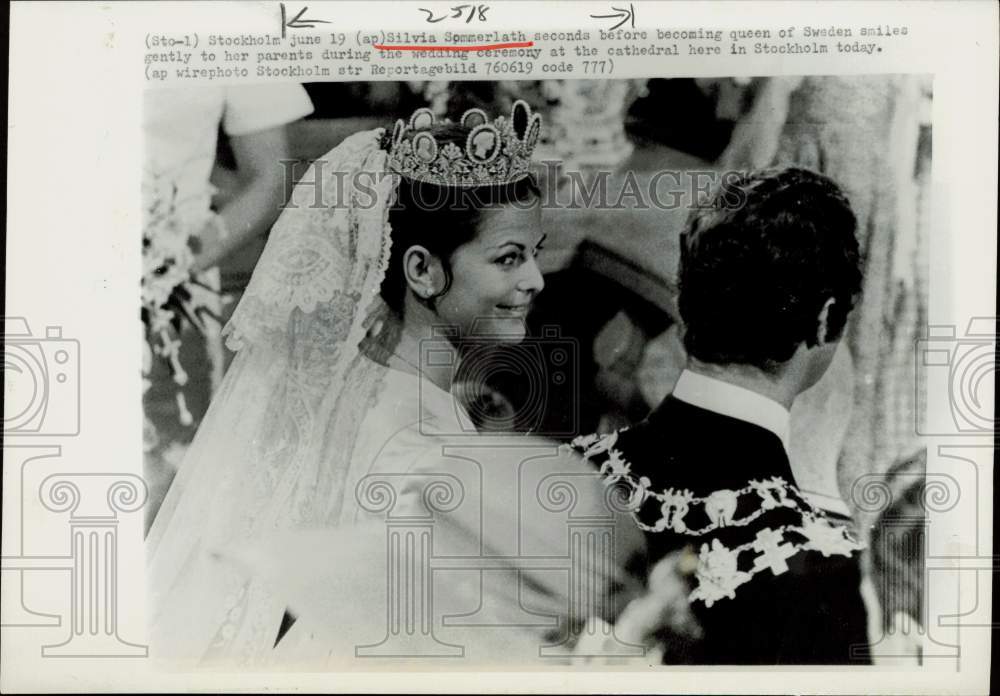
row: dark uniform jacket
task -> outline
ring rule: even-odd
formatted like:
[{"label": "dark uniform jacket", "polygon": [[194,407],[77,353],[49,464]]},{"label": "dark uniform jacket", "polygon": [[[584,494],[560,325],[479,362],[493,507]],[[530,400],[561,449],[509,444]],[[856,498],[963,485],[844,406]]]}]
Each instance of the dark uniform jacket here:
[{"label": "dark uniform jacket", "polygon": [[699,556],[690,602],[705,636],[695,647],[678,653],[665,643],[664,661],[703,664],[865,664],[866,613],[860,592],[859,545],[848,530],[849,520],[812,506],[798,490],[782,440],[768,429],[669,397],[641,423],[611,435],[578,438],[572,446],[602,470],[608,481],[620,487],[648,541],[647,573],[660,558],[687,545]]}]

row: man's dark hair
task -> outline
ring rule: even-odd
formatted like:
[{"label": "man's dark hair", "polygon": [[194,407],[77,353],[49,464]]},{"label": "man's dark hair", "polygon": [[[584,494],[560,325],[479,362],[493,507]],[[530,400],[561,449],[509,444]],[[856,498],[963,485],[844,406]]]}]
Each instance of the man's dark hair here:
[{"label": "man's dark hair", "polygon": [[827,341],[840,337],[861,285],[855,215],[840,188],[826,176],[804,169],[791,168],[746,173],[727,173],[706,206],[693,210],[681,239],[679,311],[685,325],[684,344],[689,355],[705,363],[749,365],[773,372],[790,359],[800,343],[816,344],[817,316],[828,298],[835,298],[827,319]]}]

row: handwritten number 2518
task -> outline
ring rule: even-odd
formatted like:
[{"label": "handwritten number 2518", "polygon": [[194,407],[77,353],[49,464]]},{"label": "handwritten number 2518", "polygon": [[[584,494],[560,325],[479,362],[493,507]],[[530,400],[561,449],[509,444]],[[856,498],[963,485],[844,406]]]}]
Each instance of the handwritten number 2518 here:
[{"label": "handwritten number 2518", "polygon": [[464,4],[451,8],[452,15],[444,14],[436,17],[433,11],[425,8],[420,8],[418,10],[427,14],[425,21],[429,23],[436,23],[450,18],[455,19],[461,18],[466,10],[468,10],[468,15],[466,19],[466,23],[470,23],[475,19],[482,21],[486,21],[486,12],[490,9],[488,5],[472,5]]}]

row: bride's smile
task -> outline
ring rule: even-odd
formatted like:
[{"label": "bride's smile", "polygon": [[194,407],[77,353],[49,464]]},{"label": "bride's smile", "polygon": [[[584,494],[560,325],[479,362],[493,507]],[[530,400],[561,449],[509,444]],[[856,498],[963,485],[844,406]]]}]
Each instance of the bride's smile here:
[{"label": "bride's smile", "polygon": [[497,305],[497,307],[500,311],[499,316],[525,317],[530,309],[532,303],[526,303],[519,305]]}]

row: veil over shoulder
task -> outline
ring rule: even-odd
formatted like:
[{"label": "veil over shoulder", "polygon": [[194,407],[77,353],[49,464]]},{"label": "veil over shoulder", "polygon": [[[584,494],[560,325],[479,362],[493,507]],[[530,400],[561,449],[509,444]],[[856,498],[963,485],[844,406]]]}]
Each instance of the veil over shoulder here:
[{"label": "veil over shoulder", "polygon": [[246,292],[226,329],[228,345],[238,353],[192,444],[147,538],[147,568],[152,612],[150,627],[154,652],[163,657],[220,657],[241,662],[258,660],[273,645],[273,632],[284,608],[259,581],[244,579],[209,556],[232,539],[295,526],[326,523],[338,517],[346,473],[366,399],[373,399],[385,369],[360,355],[358,346],[366,330],[366,320],[380,308],[379,289],[389,257],[387,206],[394,189],[392,177],[384,176],[386,154],[379,146],[382,130],[355,133],[310,167],[276,224]]}]

